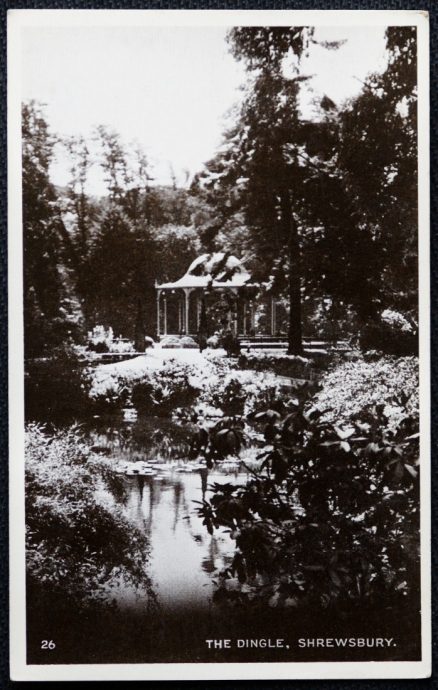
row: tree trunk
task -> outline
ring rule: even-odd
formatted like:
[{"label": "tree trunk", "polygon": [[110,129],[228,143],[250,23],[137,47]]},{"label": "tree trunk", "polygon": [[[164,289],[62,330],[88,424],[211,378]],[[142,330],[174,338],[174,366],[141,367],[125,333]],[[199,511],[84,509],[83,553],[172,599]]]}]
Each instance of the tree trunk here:
[{"label": "tree trunk", "polygon": [[202,297],[199,323],[198,334],[201,337],[208,338],[208,323],[205,299],[206,298]]},{"label": "tree trunk", "polygon": [[144,311],[142,301],[139,297],[137,303],[137,311],[135,329],[135,344],[134,344],[136,352],[143,352],[145,349],[145,331],[143,313]]},{"label": "tree trunk", "polygon": [[282,196],[282,218],[286,229],[286,223],[288,231],[289,277],[289,316],[288,339],[288,354],[298,355],[303,353],[302,334],[301,284],[301,272],[300,249],[297,224],[293,215],[291,200],[288,191]]}]

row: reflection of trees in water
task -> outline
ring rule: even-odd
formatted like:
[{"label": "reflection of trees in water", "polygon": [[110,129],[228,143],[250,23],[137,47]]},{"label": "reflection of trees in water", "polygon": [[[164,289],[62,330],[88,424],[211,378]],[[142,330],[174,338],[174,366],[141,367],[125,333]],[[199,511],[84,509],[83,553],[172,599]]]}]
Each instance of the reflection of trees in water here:
[{"label": "reflection of trees in water", "polygon": [[139,490],[140,502],[141,503],[143,499],[144,481],[144,477],[140,475],[138,475],[137,480]]},{"label": "reflection of trees in water", "polygon": [[137,526],[147,535],[153,552],[155,539],[163,540],[175,538],[193,540],[201,550],[195,567],[210,577],[216,572],[227,565],[228,558],[221,552],[224,546],[224,536],[219,534],[208,535],[201,525],[201,521],[196,512],[196,504],[192,499],[206,500],[212,476],[217,473],[237,479],[240,470],[228,466],[222,468],[220,461],[211,469],[198,467],[192,474],[180,473],[166,465],[165,459],[177,458],[182,460],[188,457],[189,447],[188,438],[192,432],[192,428],[168,420],[154,419],[143,419],[133,424],[114,419],[97,420],[98,426],[89,432],[89,438],[93,443],[109,450],[108,455],[114,459],[134,462],[138,460],[163,461],[164,475],[158,468],[154,475],[140,474],[125,478],[131,495],[131,514]]},{"label": "reflection of trees in water", "polygon": [[[192,524],[190,514],[195,514],[193,505],[187,501],[184,480],[180,477],[174,475],[170,478],[154,477],[148,477],[138,474],[135,479],[135,485],[131,485],[132,489],[136,488],[137,498],[136,513],[137,523],[142,525],[143,529],[150,535],[154,519],[154,513],[162,499],[162,494],[170,488],[172,492],[172,505],[173,513],[172,532],[175,533],[179,523],[183,524],[190,534],[194,541],[200,544],[204,543],[204,535],[197,533]],[[205,498],[208,486],[209,469],[204,468],[195,472],[200,478],[200,486],[203,500]],[[209,545],[210,553],[206,560],[213,563],[216,556],[216,537],[212,536]],[[145,499],[145,486],[148,492],[148,504],[146,510]]]},{"label": "reflection of trees in water", "polygon": [[208,487],[208,481],[209,469],[206,467],[200,470],[201,480],[201,484],[202,500],[204,501],[205,499]]},{"label": "reflection of trees in water", "polygon": [[175,532],[178,524],[180,513],[181,502],[184,501],[184,495],[185,493],[184,488],[181,482],[176,482],[173,487],[173,503],[174,511],[173,532]]},{"label": "reflection of trees in water", "polygon": [[134,449],[143,453],[146,459],[155,459],[159,457],[166,459],[175,458],[184,458],[188,455],[190,431],[187,427],[169,420],[155,419],[145,419],[139,420],[131,426],[131,435],[130,444]]},{"label": "reflection of trees in water", "polygon": [[186,424],[176,423],[171,420],[156,418],[141,418],[133,423],[124,422],[118,418],[102,418],[96,420],[93,428],[86,430],[91,443],[99,449],[105,449],[116,455],[121,453],[131,461],[142,460],[171,459],[188,457],[192,428]]},{"label": "reflection of trees in water", "polygon": [[145,515],[143,508],[144,487],[146,482],[144,477],[138,474],[136,477],[128,480],[129,490],[136,499],[135,506],[135,514],[133,516],[138,527],[144,530],[146,534],[150,537],[150,529],[148,524],[148,520]]},{"label": "reflection of trees in water", "polygon": [[[154,511],[157,500],[156,496],[157,492],[157,487],[154,481],[150,481],[153,479],[139,474],[134,477],[128,479],[129,490],[135,499],[135,518],[137,525],[143,529],[150,538]],[[145,504],[145,488],[148,496],[147,507]]]},{"label": "reflection of trees in water", "polygon": [[[181,511],[187,513],[189,509],[185,496],[185,488],[181,479],[171,479],[152,477],[146,477],[140,474],[136,476],[136,486],[138,490],[137,509],[137,517],[148,533],[150,533],[154,517],[154,511],[161,501],[161,497],[164,491],[170,488],[172,492],[173,521],[172,530],[174,533],[180,520]],[[145,484],[148,492],[148,509],[144,504],[144,496]]]},{"label": "reflection of trees in water", "polygon": [[202,569],[209,575],[214,573],[216,569],[216,559],[220,557],[220,549],[215,535],[211,535],[208,547],[208,552],[206,557],[202,561]]},{"label": "reflection of trees in water", "polygon": [[214,574],[228,566],[230,566],[233,559],[233,554],[228,554],[224,553],[221,547],[221,543],[224,539],[219,535],[211,535],[208,544],[208,552],[202,561],[202,568],[209,576]]}]

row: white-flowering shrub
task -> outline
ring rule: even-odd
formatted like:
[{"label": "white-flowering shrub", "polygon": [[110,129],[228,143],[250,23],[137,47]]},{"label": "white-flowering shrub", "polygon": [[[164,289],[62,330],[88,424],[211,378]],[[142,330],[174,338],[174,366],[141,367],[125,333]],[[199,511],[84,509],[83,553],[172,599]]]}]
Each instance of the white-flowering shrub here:
[{"label": "white-flowering shrub", "polygon": [[122,407],[127,403],[128,395],[132,382],[124,373],[119,373],[116,369],[111,369],[108,367],[98,367],[88,372],[90,382],[89,397],[93,403],[106,407]]},{"label": "white-flowering shrub", "polygon": [[387,324],[391,327],[397,330],[408,333],[409,332],[413,332],[413,327],[411,323],[400,312],[393,310],[389,309],[385,309],[381,314],[381,319]]},{"label": "white-flowering shrub", "polygon": [[259,405],[267,404],[279,395],[279,379],[272,373],[264,371],[241,370],[226,358],[215,356],[218,350],[209,352],[201,362],[188,363],[172,358],[159,364],[156,359],[147,357],[134,359],[118,364],[102,365],[89,370],[89,397],[96,406],[108,409],[121,408],[131,403],[139,409],[152,414],[169,415],[178,408],[188,409],[197,404],[201,405],[200,409],[214,411],[214,416],[225,414],[249,414]]},{"label": "white-flowering shrub", "polygon": [[418,418],[419,411],[418,378],[418,359],[414,357],[394,357],[386,356],[374,361],[358,360],[344,362],[327,374],[322,381],[322,389],[311,402],[313,406],[324,412],[322,419],[338,424],[348,424],[353,417],[358,417],[369,409],[376,405],[382,405],[389,429],[395,429],[404,417]]},{"label": "white-flowering shrub", "polygon": [[89,348],[98,352],[123,353],[134,352],[134,343],[128,340],[114,337],[113,329],[110,326],[107,330],[103,325],[98,325],[88,332],[88,343]]},{"label": "white-flowering shrub", "polygon": [[110,344],[109,348],[109,352],[114,353],[119,353],[121,354],[134,352],[134,344],[132,341],[119,339],[114,339]]},{"label": "white-flowering shrub", "polygon": [[256,406],[275,398],[278,393],[278,382],[273,374],[251,371],[243,371],[236,369],[226,372],[222,371],[204,380],[203,390],[200,397],[202,401],[215,408],[222,410],[227,414],[243,414],[247,415],[253,411]]},{"label": "white-flowering shrub", "polygon": [[96,325],[88,334],[88,340],[91,345],[95,347],[98,346],[105,346],[109,349],[114,337],[113,330],[111,326],[107,331],[103,325]]},{"label": "white-flowering shrub", "polygon": [[147,373],[141,380],[134,383],[131,390],[131,400],[135,408],[152,415],[166,416],[170,414],[178,407],[188,406],[194,402],[198,394],[194,377],[194,367],[182,362],[178,362],[174,360],[169,360],[160,369]]},{"label": "white-flowering shrub", "polygon": [[211,336],[207,338],[207,346],[211,348],[216,348],[220,347],[220,336],[217,332]]}]

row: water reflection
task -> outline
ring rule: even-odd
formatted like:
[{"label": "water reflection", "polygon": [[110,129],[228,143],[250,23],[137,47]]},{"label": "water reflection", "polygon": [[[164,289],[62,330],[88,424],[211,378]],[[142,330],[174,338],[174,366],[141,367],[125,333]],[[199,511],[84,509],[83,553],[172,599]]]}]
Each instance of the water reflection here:
[{"label": "water reflection", "polygon": [[[133,424],[112,420],[101,420],[99,426],[89,431],[92,443],[119,464],[128,463],[131,470],[125,478],[127,489],[126,514],[135,525],[148,534],[151,550],[148,572],[160,605],[166,610],[206,607],[211,605],[214,574],[230,564],[234,549],[234,544],[225,530],[209,535],[196,511],[196,502],[208,498],[208,488],[213,482],[222,483],[230,481],[230,475],[238,481],[245,481],[246,475],[237,464],[227,463],[212,470],[200,466],[200,462],[187,460],[192,427],[154,418],[139,420]],[[133,598],[129,592],[119,592],[119,604],[132,605]],[[132,463],[138,463],[142,470],[132,470]]]},{"label": "water reflection", "polygon": [[129,423],[118,417],[102,417],[94,418],[94,423],[87,431],[94,448],[99,451],[134,462],[144,460],[153,460],[157,461],[175,458],[184,458],[188,455],[191,439],[194,429],[193,425],[187,424],[179,424],[167,419],[157,418],[144,418],[133,423]]}]

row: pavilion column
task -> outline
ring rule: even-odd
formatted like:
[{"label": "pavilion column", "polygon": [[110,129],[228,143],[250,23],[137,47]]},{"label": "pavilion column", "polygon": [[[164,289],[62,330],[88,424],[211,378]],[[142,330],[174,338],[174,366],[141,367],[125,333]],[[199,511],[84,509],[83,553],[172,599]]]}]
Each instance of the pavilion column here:
[{"label": "pavilion column", "polygon": [[196,301],[197,321],[197,332],[199,332],[200,325],[201,305],[201,300],[199,299],[199,295],[197,295],[196,297]]},{"label": "pavilion column", "polygon": [[181,299],[179,295],[178,302],[178,331],[179,335],[182,332],[183,326],[182,303]]},{"label": "pavilion column", "polygon": [[243,335],[246,335],[247,333],[247,318],[246,313],[247,305],[246,300],[247,299],[243,298]]},{"label": "pavilion column", "polygon": [[250,306],[250,330],[253,330],[255,333],[255,308],[254,301],[251,301]]},{"label": "pavilion column", "polygon": [[167,295],[165,292],[163,297],[164,303],[163,305],[164,309],[164,335],[167,335],[168,330],[167,317]]},{"label": "pavilion column", "polygon": [[185,290],[185,325],[184,329],[187,336],[188,335],[189,327],[189,302],[190,292],[189,292]]},{"label": "pavilion column", "polygon": [[237,338],[238,332],[238,294],[237,290],[233,289],[232,288],[232,292],[234,296],[234,302],[232,312],[233,326],[234,334]]},{"label": "pavilion column", "polygon": [[156,297],[157,303],[157,328],[156,328],[158,340],[160,337],[160,302],[161,290],[158,289],[157,292],[157,299]]},{"label": "pavilion column", "polygon": [[189,320],[190,298],[190,294],[192,290],[189,288],[184,288],[185,304],[185,315],[184,322],[185,334],[189,336]]},{"label": "pavilion column", "polygon": [[271,296],[271,335],[274,336],[276,332],[276,301],[273,296],[272,298]]}]

